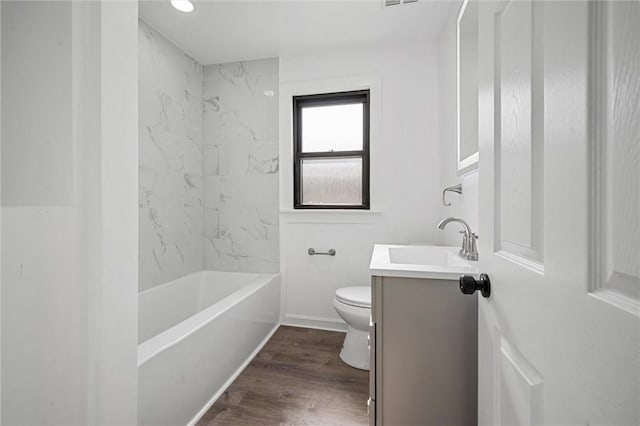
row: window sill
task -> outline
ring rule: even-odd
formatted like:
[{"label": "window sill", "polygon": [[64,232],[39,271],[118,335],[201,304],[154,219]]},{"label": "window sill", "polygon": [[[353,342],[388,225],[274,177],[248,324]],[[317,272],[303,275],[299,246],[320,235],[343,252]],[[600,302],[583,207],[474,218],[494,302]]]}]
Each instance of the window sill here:
[{"label": "window sill", "polygon": [[379,211],[367,210],[342,209],[330,210],[325,209],[321,210],[284,209],[280,211],[281,219],[281,223],[286,224],[315,224],[322,225],[326,224],[337,225],[374,225],[380,223],[383,213]]},{"label": "window sill", "polygon": [[354,209],[281,209],[279,214],[286,215],[323,215],[353,215],[357,216],[360,215],[382,215],[383,212],[376,210]]}]

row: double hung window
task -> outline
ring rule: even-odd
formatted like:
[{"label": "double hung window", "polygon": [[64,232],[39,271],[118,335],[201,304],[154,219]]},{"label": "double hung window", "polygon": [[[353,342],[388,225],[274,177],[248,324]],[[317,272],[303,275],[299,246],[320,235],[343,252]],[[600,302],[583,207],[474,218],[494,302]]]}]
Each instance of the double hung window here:
[{"label": "double hung window", "polygon": [[370,209],[369,183],[369,90],[358,91],[302,96],[294,96],[293,101],[294,180],[294,209]]}]

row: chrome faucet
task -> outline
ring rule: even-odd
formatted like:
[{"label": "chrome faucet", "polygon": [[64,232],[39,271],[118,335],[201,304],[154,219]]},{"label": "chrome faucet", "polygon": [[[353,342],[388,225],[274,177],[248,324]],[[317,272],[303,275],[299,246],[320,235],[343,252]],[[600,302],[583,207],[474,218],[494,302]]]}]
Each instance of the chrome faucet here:
[{"label": "chrome faucet", "polygon": [[478,255],[476,241],[478,237],[477,234],[473,233],[470,227],[462,218],[450,217],[443,220],[438,224],[438,228],[442,230],[451,222],[458,222],[465,228],[459,232],[463,235],[462,245],[458,255],[467,260],[478,261]]}]

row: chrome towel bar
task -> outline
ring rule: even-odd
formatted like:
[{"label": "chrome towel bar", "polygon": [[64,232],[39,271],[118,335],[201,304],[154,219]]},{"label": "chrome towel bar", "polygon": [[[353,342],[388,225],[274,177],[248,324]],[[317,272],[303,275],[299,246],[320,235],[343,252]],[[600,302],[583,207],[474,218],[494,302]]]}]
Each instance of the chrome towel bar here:
[{"label": "chrome towel bar", "polygon": [[334,256],[336,255],[336,251],[335,249],[331,249],[327,252],[316,252],[314,248],[309,248],[308,250],[308,254],[311,255],[323,255]]}]

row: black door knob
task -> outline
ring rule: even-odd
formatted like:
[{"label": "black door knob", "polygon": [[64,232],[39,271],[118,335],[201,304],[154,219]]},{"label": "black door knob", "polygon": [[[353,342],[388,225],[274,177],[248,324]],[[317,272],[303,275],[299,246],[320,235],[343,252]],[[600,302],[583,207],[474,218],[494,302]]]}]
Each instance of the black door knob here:
[{"label": "black door knob", "polygon": [[473,294],[476,290],[480,291],[483,297],[488,298],[491,292],[490,280],[487,274],[481,274],[477,281],[473,276],[465,275],[460,277],[459,280],[460,289],[463,294]]}]

